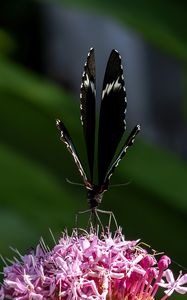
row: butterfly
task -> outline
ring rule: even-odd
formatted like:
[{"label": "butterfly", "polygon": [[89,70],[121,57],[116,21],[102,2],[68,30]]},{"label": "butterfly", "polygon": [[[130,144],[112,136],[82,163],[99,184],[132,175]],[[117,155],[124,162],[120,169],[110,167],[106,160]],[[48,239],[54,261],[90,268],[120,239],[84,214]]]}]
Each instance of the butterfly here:
[{"label": "butterfly", "polygon": [[68,150],[71,154],[82,178],[87,192],[87,199],[91,210],[96,209],[101,202],[104,194],[109,188],[110,179],[119,163],[126,153],[128,149],[134,142],[136,136],[140,130],[140,124],[136,125],[124,143],[116,157],[115,155],[118,145],[126,129],[126,119],[125,121],[127,103],[123,72],[123,68],[121,62],[121,57],[117,50],[112,50],[108,60],[104,77],[101,99],[100,110],[98,136],[98,183],[94,184],[93,180],[94,166],[96,115],[96,88],[95,65],[95,59],[94,50],[92,47],[88,54],[86,62],[84,66],[84,71],[82,77],[80,96],[80,118],[83,129],[85,140],[90,176],[88,177],[83,167],[72,139],[67,129],[62,121],[57,118],[56,123],[57,127],[60,131],[60,138],[65,144]]}]

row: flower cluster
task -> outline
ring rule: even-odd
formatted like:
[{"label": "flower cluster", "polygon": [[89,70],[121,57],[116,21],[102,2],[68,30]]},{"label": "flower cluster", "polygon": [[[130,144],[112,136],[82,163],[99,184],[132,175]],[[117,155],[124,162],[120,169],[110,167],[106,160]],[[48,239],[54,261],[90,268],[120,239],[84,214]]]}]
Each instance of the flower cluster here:
[{"label": "flower cluster", "polygon": [[184,275],[180,274],[176,281],[171,271],[168,267],[170,263],[170,258],[164,255],[157,260],[157,255],[150,254],[144,249],[139,241],[127,241],[119,230],[114,236],[107,234],[101,237],[92,232],[79,235],[75,230],[70,237],[66,232],[51,251],[41,243],[37,247],[35,252],[22,256],[20,261],[16,260],[12,265],[4,267],[4,280],[0,292],[0,299],[31,300],[44,300],[48,299],[55,300],[79,300],[83,299],[96,300],[154,300],[159,290],[161,290],[161,294],[160,299],[165,300],[175,291],[182,294],[187,293],[187,287],[183,286],[187,283],[187,274]]}]

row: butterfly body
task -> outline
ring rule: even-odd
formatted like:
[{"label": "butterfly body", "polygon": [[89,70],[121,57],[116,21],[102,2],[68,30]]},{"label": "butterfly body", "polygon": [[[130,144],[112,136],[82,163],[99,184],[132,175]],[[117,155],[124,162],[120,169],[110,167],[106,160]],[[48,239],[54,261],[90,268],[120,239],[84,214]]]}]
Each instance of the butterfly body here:
[{"label": "butterfly body", "polygon": [[116,50],[112,50],[107,65],[104,78],[101,101],[98,136],[98,183],[94,185],[93,178],[95,141],[96,90],[95,83],[95,64],[94,49],[91,48],[86,61],[82,78],[80,98],[80,102],[81,122],[84,134],[88,161],[90,173],[90,176],[88,177],[83,167],[78,154],[71,137],[67,129],[62,121],[58,119],[56,120],[56,124],[61,134],[61,139],[65,144],[72,156],[80,174],[87,192],[87,199],[90,209],[94,210],[102,201],[103,195],[108,189],[111,176],[121,160],[125,155],[128,149],[134,142],[136,136],[140,130],[140,125],[136,125],[123,145],[121,151],[115,156],[118,145],[126,129],[126,122],[125,118],[127,102],[126,97],[126,92],[124,84],[123,69],[121,63],[121,58],[119,54]]}]

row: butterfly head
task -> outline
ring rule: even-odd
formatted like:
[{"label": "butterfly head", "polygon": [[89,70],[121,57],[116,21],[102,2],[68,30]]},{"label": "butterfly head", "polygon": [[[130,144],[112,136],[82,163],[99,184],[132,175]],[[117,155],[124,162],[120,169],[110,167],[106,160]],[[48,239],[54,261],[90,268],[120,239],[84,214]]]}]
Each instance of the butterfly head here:
[{"label": "butterfly head", "polygon": [[98,207],[98,206],[102,201],[103,196],[106,191],[108,190],[108,186],[104,185],[100,186],[94,185],[90,185],[86,186],[87,192],[87,200],[89,204],[91,210],[92,209]]}]

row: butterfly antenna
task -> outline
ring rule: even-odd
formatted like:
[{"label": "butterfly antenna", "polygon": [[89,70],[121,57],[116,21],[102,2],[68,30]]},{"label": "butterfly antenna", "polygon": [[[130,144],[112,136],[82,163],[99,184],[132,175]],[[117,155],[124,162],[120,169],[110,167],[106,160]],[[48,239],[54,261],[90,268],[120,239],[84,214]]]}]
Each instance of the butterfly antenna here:
[{"label": "butterfly antenna", "polygon": [[132,181],[127,181],[129,182],[118,184],[111,184],[110,187],[115,187],[126,186],[132,183]]},{"label": "butterfly antenna", "polygon": [[172,263],[173,263],[177,266],[181,268],[185,271],[187,271],[187,267],[185,267],[174,260],[172,258]]},{"label": "butterfly antenna", "polygon": [[80,183],[74,182],[72,181],[67,178],[66,177],[66,182],[70,184],[79,186],[83,186],[85,185]]}]

